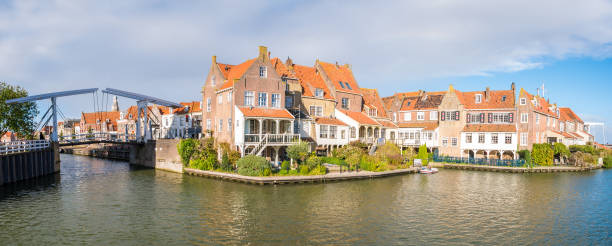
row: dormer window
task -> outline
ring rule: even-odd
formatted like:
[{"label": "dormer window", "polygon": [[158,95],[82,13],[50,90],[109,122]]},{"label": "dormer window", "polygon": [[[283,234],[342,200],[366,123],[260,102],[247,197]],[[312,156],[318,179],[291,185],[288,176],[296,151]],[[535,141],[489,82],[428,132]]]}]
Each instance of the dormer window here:
[{"label": "dormer window", "polygon": [[345,87],[342,82],[343,81],[338,81],[338,82],[343,89],[345,88]]},{"label": "dormer window", "polygon": [[132,119],[133,118],[132,114],[129,114],[129,119]]},{"label": "dormer window", "polygon": [[259,70],[260,76],[260,78],[267,78],[267,67],[265,66],[260,66]]},{"label": "dormer window", "polygon": [[324,93],[324,91],[322,89],[318,88],[316,88],[315,91],[315,96],[320,98],[323,97]]},{"label": "dormer window", "polygon": [[501,101],[504,102],[505,102],[507,97],[506,96],[502,96],[502,97]]},{"label": "dormer window", "polygon": [[475,99],[475,103],[481,103],[482,101],[482,95],[480,94],[476,94]]},{"label": "dormer window", "polygon": [[106,123],[110,123],[110,119],[106,119]]},{"label": "dormer window", "polygon": [[350,90],[352,90],[351,86],[346,82],[345,81],[346,87]]},{"label": "dormer window", "polygon": [[526,105],[526,98],[520,98],[520,105]]}]

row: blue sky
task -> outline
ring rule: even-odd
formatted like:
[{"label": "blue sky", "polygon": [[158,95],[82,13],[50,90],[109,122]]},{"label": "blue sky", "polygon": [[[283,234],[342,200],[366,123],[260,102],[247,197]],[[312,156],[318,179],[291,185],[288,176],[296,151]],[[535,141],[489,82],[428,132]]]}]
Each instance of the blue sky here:
[{"label": "blue sky", "polygon": [[[489,85],[493,89],[508,89],[512,81],[532,92],[544,82],[551,101],[574,109],[584,120],[612,122],[612,116],[607,106],[612,62],[612,2],[601,0],[569,1],[483,1],[388,1],[383,4],[373,1],[217,1],[88,1],[51,0],[47,1],[0,1],[0,80],[25,87],[33,94],[54,91],[93,87],[109,87],[139,92],[175,101],[201,100],[199,92],[209,68],[212,55],[217,55],[220,62],[235,64],[256,56],[258,45],[267,45],[274,56],[285,58],[289,55],[297,64],[312,65],[317,58],[329,62],[350,63],[361,87],[378,88],[383,96],[397,91],[424,90],[445,90],[451,83],[461,90],[479,90]],[[78,117],[80,112],[93,110],[92,95],[59,99],[62,111],[69,117]],[[135,102],[127,100],[120,100],[122,109]],[[49,103],[43,102],[40,106],[44,111]]]}]

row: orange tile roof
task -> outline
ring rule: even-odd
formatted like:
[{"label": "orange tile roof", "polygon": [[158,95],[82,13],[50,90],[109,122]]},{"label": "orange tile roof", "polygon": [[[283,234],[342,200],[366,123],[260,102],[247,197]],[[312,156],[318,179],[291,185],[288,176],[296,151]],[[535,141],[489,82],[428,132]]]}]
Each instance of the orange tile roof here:
[{"label": "orange tile roof", "polygon": [[573,139],[577,138],[575,136],[566,132],[561,132],[561,135],[567,138]]},{"label": "orange tile roof", "polygon": [[512,124],[467,124],[462,131],[465,132],[516,132],[516,126]]},{"label": "orange tile roof", "polygon": [[562,108],[559,108],[560,114],[560,119],[563,121],[576,121],[582,123],[584,123],[578,115],[573,112],[570,108],[566,107]]},{"label": "orange tile roof", "polygon": [[392,128],[397,128],[398,126],[392,122],[388,120],[377,120],[379,123],[385,127]]},{"label": "orange tile roof", "polygon": [[399,123],[398,126],[400,128],[422,128],[425,130],[430,130],[428,131],[435,130],[437,127],[438,129],[438,122],[418,122],[414,123]]},{"label": "orange tile roof", "polygon": [[275,57],[274,59],[273,57],[270,61],[278,74],[282,77],[284,76],[288,77],[293,78],[295,77],[292,71],[288,68],[286,64],[282,62],[279,58]]},{"label": "orange tile roof", "polygon": [[437,109],[441,103],[444,97],[446,92],[442,91],[437,92],[424,92],[419,96],[405,97],[403,101],[400,109],[401,111],[418,110],[426,110]]},{"label": "orange tile roof", "polygon": [[188,106],[189,108],[189,113],[201,112],[202,110],[201,106],[201,102],[199,101],[194,101],[190,102],[181,102],[180,104],[184,106]]},{"label": "orange tile roof", "polygon": [[220,90],[221,90],[232,87],[235,79],[240,79],[246,71],[253,63],[256,59],[250,59],[238,65],[233,65],[223,64],[217,63],[222,71],[227,81],[221,86]]},{"label": "orange tile roof", "polygon": [[[512,90],[489,90],[489,98],[485,98],[486,91],[480,91],[462,92],[455,89],[455,92],[461,103],[467,109],[507,109],[515,107],[515,98],[514,94]],[[476,103],[476,95],[478,94],[482,95],[482,99],[481,103]]]},{"label": "orange tile roof", "polygon": [[347,125],[343,122],[335,118],[320,117],[316,117],[315,120],[316,124],[334,125],[345,126]]},{"label": "orange tile roof", "polygon": [[333,99],[329,89],[322,78],[320,74],[317,73],[316,68],[312,67],[293,64],[293,70],[296,76],[300,82],[302,86],[303,90],[303,96],[314,97],[314,92],[315,88],[319,88],[323,90],[324,94],[323,97],[326,99]]},{"label": "orange tile roof", "polygon": [[273,109],[269,108],[253,107],[238,107],[243,114],[247,117],[257,117],[278,118],[283,118],[294,119],[294,116],[289,113],[286,109]]},{"label": "orange tile roof", "polygon": [[[336,90],[339,91],[349,92],[361,94],[360,89],[353,75],[352,71],[348,67],[319,61],[319,63],[323,69],[326,75],[328,76]],[[350,90],[344,83],[344,82],[348,83],[350,87]],[[339,81],[343,81],[343,86],[340,86]]]},{"label": "orange tile roof", "polygon": [[349,111],[345,110],[341,110],[339,111],[343,113],[346,115],[359,123],[359,124],[364,125],[380,125],[379,123],[369,117],[365,114],[361,112]]},{"label": "orange tile roof", "polygon": [[106,124],[108,124],[112,125],[112,129],[115,130],[117,129],[117,121],[120,117],[120,112],[110,111],[112,112],[98,112],[86,113],[82,113],[81,120],[82,120],[84,124],[98,124],[97,120],[100,120],[100,123],[106,123],[107,118],[111,122]]},{"label": "orange tile roof", "polygon": [[369,105],[367,106],[371,108],[373,107],[377,109],[377,114],[379,118],[384,118],[388,117],[382,101],[377,90],[378,89],[375,89],[361,88],[362,93],[364,102],[364,104]]},{"label": "orange tile roof", "polygon": [[553,112],[550,108],[552,105],[548,103],[548,101],[544,98],[536,95],[536,96],[532,95],[522,88],[520,92],[519,97],[526,97],[529,102],[529,103],[533,103],[532,100],[536,99],[537,103],[537,106],[534,105],[535,111],[544,114],[555,117],[557,117],[557,116],[556,112]]}]

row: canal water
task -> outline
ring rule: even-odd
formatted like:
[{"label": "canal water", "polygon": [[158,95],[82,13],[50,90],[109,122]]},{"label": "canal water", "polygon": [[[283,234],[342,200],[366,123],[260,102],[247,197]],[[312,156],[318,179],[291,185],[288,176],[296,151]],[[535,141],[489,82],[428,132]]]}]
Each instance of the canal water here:
[{"label": "canal water", "polygon": [[353,244],[364,245],[465,245],[477,244],[516,245],[533,244],[556,245],[612,245],[612,171],[600,170],[584,173],[512,174],[451,170],[442,170],[436,175],[407,175],[380,179],[321,184],[275,186],[258,186],[227,182],[134,167],[122,162],[67,155],[62,155],[61,174],[19,184],[0,187],[0,244],[38,245],[49,244],[74,245],[88,244],[105,245],[237,245]]}]

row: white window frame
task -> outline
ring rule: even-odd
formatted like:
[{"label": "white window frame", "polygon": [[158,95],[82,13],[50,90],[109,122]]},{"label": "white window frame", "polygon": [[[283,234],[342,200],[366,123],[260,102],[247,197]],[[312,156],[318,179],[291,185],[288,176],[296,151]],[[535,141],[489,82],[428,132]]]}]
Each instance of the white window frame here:
[{"label": "white window frame", "polygon": [[520,136],[520,145],[523,146],[527,146],[527,141],[528,137],[527,133],[521,133]]},{"label": "white window frame", "polygon": [[508,133],[506,133],[505,136],[504,143],[507,144],[512,144],[512,134]]},{"label": "white window frame", "polygon": [[[277,93],[273,93],[272,95],[271,93],[271,107],[276,108],[280,108],[281,106],[281,95]],[[276,97],[276,101],[275,99]]]},{"label": "white window frame", "polygon": [[323,89],[319,88],[315,88],[315,97],[322,98],[324,96],[324,92]]},{"label": "white window frame", "polygon": [[425,112],[417,112],[417,119],[418,121],[422,121],[425,120]]},{"label": "white window frame", "polygon": [[228,132],[231,132],[232,130],[232,118],[228,118],[228,122],[227,120],[228,124]]},{"label": "white window frame", "polygon": [[217,97],[218,104],[222,104],[223,102],[223,98],[222,94],[219,94]]},{"label": "white window frame", "polygon": [[211,112],[212,106],[212,101],[210,97],[208,97],[207,100],[207,112]]},{"label": "white window frame", "polygon": [[[263,92],[258,92],[258,98],[257,96],[258,103],[258,107],[267,107],[268,105],[268,99],[267,94],[269,93]],[[263,100],[263,105],[262,103]]]},{"label": "white window frame", "polygon": [[[478,136],[478,142],[479,144],[483,144],[486,143],[486,137],[484,133],[479,133]],[[481,140],[482,138],[482,142]]]},{"label": "white window frame", "polygon": [[404,112],[404,115],[403,120],[406,121],[411,121],[411,112]]},{"label": "white window frame", "polygon": [[475,97],[475,103],[478,103],[476,104],[482,103],[482,94],[476,94]]},{"label": "white window frame", "polygon": [[319,117],[323,115],[323,108],[322,106],[312,105],[310,107],[310,114],[313,116],[319,116]]},{"label": "white window frame", "polygon": [[520,105],[526,105],[526,98],[520,98]]},{"label": "white window frame", "polygon": [[491,133],[491,144],[499,144],[499,134],[497,133]]},{"label": "white window frame", "polygon": [[232,99],[233,91],[229,91],[227,95],[227,103],[231,103]]},{"label": "white window frame", "polygon": [[218,132],[222,132],[223,126],[223,120],[221,119],[219,119],[218,130]]},{"label": "white window frame", "polygon": [[529,114],[527,113],[521,113],[521,123],[528,123],[528,118]]},{"label": "white window frame", "polygon": [[536,116],[535,123],[538,124],[540,123],[540,115],[538,114],[534,115]]},{"label": "white window frame", "polygon": [[350,107],[350,102],[349,98],[342,98],[341,101],[341,107],[344,109],[349,109]]},{"label": "white window frame", "polygon": [[452,137],[454,138],[451,138],[451,146],[455,147],[458,146],[458,139],[456,137]]},{"label": "white window frame", "polygon": [[247,106],[254,106],[254,92],[252,91],[245,91],[244,96],[244,105]]},{"label": "white window frame", "polygon": [[444,147],[448,146],[448,137],[443,137],[442,140],[442,144]]},{"label": "white window frame", "polygon": [[319,138],[324,139],[328,138],[328,130],[329,126],[327,125],[320,125],[319,128]]},{"label": "white window frame", "polygon": [[473,134],[471,133],[467,133],[465,134],[466,140],[465,138],[465,143],[471,144],[473,140]]},{"label": "white window frame", "polygon": [[260,78],[267,78],[267,67],[265,66],[260,66],[259,70]]},{"label": "white window frame", "polygon": [[430,114],[430,120],[436,120],[438,119],[438,115],[437,111],[431,111]]},{"label": "white window frame", "polygon": [[207,119],[206,122],[206,128],[207,130],[211,130],[212,124],[212,123],[211,119]]}]

